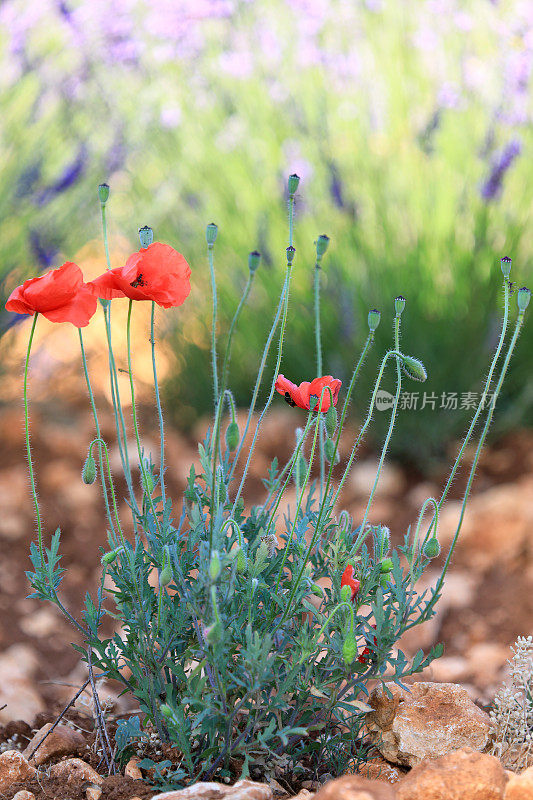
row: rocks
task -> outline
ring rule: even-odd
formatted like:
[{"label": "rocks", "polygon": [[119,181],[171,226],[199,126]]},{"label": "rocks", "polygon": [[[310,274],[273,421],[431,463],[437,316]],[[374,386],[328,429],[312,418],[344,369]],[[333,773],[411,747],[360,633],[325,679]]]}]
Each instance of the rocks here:
[{"label": "rocks", "polygon": [[425,761],[412,769],[397,787],[397,800],[503,800],[507,776],[499,761],[495,757],[477,752],[468,747],[451,753],[441,758]]},{"label": "rocks", "polygon": [[84,781],[101,785],[104,779],[87,763],[78,758],[72,758],[59,762],[50,768],[50,776],[55,778],[66,779],[68,784],[76,783],[80,783]]},{"label": "rocks", "polygon": [[126,776],[134,780],[142,780],[142,773],[138,765],[138,759],[132,757],[126,765],[124,772]]},{"label": "rocks", "polygon": [[437,758],[465,746],[482,751],[488,743],[491,725],[488,715],[476,706],[462,687],[455,684],[422,683],[414,683],[407,692],[394,684],[387,684],[392,696],[388,697],[380,684],[371,694],[369,703],[374,710],[368,714],[366,721],[370,733],[374,735],[376,745],[385,759],[391,762],[412,767],[427,758]]},{"label": "rocks", "polygon": [[376,781],[365,778],[358,775],[347,775],[340,778],[327,782],[315,796],[315,800],[395,800],[396,795],[393,787],[382,781]]},{"label": "rocks", "polygon": [[102,788],[98,784],[94,783],[90,783],[88,784],[84,784],[84,789],[87,800],[99,800],[102,794]]},{"label": "rocks", "polygon": [[504,800],[533,800],[533,767],[529,767],[520,774],[511,774],[505,789],[504,796]]},{"label": "rocks", "polygon": [[20,790],[22,791],[18,791],[13,797],[12,800],[35,800],[35,796],[32,792],[25,790]]},{"label": "rocks", "polygon": [[14,719],[32,720],[44,707],[42,699],[36,690],[32,679],[38,664],[36,654],[32,648],[24,644],[17,644],[12,646],[0,655],[0,722],[8,722]]},{"label": "rocks", "polygon": [[379,780],[392,784],[399,782],[404,774],[399,768],[391,764],[381,757],[373,758],[365,763],[361,770],[360,774],[368,779]]},{"label": "rocks", "polygon": [[10,750],[0,754],[0,795],[7,792],[10,786],[19,782],[30,779],[36,774],[35,768],[31,766],[19,751],[14,750]]},{"label": "rocks", "polygon": [[[373,459],[365,459],[355,464],[350,473],[348,481],[350,489],[358,497],[367,497],[374,482],[378,467],[378,461]],[[404,487],[405,481],[404,474],[400,468],[393,464],[389,463],[385,463],[382,467],[376,491],[375,497],[387,496],[400,494]]]},{"label": "rocks", "polygon": [[41,728],[34,736],[24,751],[23,754],[30,762],[39,766],[56,757],[67,755],[72,755],[76,753],[85,746],[85,740],[82,734],[68,726],[64,725],[57,725],[53,730],[44,740],[42,744],[38,747],[39,743],[52,727],[52,723],[48,723]]},{"label": "rocks", "polygon": [[200,782],[180,790],[166,792],[153,796],[151,800],[220,800],[224,798],[231,800],[272,800],[273,796],[272,789],[266,784],[241,779],[232,786],[228,786],[214,782]]}]

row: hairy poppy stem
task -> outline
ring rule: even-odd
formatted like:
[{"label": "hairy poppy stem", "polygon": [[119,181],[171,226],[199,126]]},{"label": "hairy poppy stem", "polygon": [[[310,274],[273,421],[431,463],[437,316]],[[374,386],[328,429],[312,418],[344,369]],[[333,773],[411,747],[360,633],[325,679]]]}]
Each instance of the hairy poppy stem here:
[{"label": "hairy poppy stem", "polygon": [[212,318],[211,347],[212,365],[214,392],[214,403],[216,408],[218,402],[219,392],[217,361],[216,336],[217,314],[217,293],[215,272],[214,268],[213,245],[208,245],[208,258],[212,291]]},{"label": "hairy poppy stem", "polygon": [[[126,544],[121,527],[120,519],[116,499],[116,495],[113,482],[109,454],[106,442],[99,436],[91,442],[87,451],[90,453],[94,444],[98,444],[100,453],[100,462],[102,473],[102,482],[104,482],[103,469],[103,464],[102,451],[105,452],[106,460],[106,465],[114,512],[116,524],[119,532],[122,545],[126,548]],[[110,523],[113,534],[116,542],[113,526],[111,518]]]},{"label": "hairy poppy stem", "polygon": [[43,568],[45,563],[42,536],[42,524],[35,482],[30,443],[28,394],[27,390],[29,359],[37,321],[38,314],[36,313],[33,318],[28,344],[25,362],[23,391],[24,405],[25,433],[26,450],[29,469],[29,474],[37,525],[38,542],[41,560],[41,564]]},{"label": "hairy poppy stem", "polygon": [[234,331],[242,310],[247,300],[252,284],[255,272],[249,272],[248,279],[239,303],[234,315],[230,326],[224,359],[222,369],[221,378],[220,393],[223,394],[226,388],[228,368],[229,368],[233,335]]},{"label": "hairy poppy stem", "polygon": [[[317,377],[321,377],[323,372],[322,359],[321,328],[320,311],[320,275],[321,269],[318,257],[315,263],[314,278],[314,301],[315,323],[316,356],[317,368]],[[325,476],[325,457],[324,453],[325,445],[325,439],[323,426],[321,424],[319,434],[320,462],[320,502],[322,501]]]},{"label": "hairy poppy stem", "polygon": [[109,522],[112,534],[116,538],[108,497],[107,488],[103,466],[103,458],[102,441],[97,411],[89,375],[82,332],[80,327],[78,330],[83,368],[85,378],[94,421],[97,440],[100,440],[99,447],[99,459],[101,482],[107,518]]},{"label": "hairy poppy stem", "polygon": [[164,439],[164,425],[158,381],[155,352],[155,333],[154,329],[155,303],[153,300],[151,306],[151,335],[150,337],[151,343],[153,374],[154,378],[154,386],[158,415],[160,439],[160,479],[163,509],[165,508],[166,500],[164,473],[165,452]]}]

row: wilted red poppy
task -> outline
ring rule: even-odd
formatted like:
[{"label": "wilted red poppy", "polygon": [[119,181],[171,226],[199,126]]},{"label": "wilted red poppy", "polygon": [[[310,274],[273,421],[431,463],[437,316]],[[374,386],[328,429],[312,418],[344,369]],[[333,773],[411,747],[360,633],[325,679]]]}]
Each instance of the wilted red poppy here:
[{"label": "wilted red poppy", "polygon": [[[289,405],[309,410],[311,397],[316,396],[319,400],[324,387],[330,387],[333,398],[333,405],[337,404],[338,396],[342,383],[339,379],[335,379],[330,375],[317,378],[310,382],[303,382],[298,386],[290,381],[281,374],[276,378],[275,388],[278,393],[282,394]],[[326,388],[320,409],[314,409],[324,412],[330,408],[330,393]]]},{"label": "wilted red poppy", "polygon": [[32,315],[40,313],[49,320],[53,322],[70,322],[77,327],[86,327],[96,310],[97,302],[96,298],[84,282],[81,270],[75,263],[66,262],[59,268],[52,270],[41,276],[27,280],[12,292],[6,304],[6,309],[13,312]]},{"label": "wilted red poppy", "polygon": [[156,242],[131,255],[124,266],[107,271],[93,281],[87,284],[99,298],[106,299],[125,297],[134,300],[146,300],[153,301],[165,308],[181,305],[190,293],[190,268],[184,257],[170,246]]},{"label": "wilted red poppy", "polygon": [[357,595],[359,591],[360,587],[360,581],[354,577],[354,568],[352,564],[348,564],[345,569],[342,576],[341,581],[341,588],[346,585],[351,588],[351,601],[353,602]]},{"label": "wilted red poppy", "polygon": [[[370,653],[370,649],[366,645],[365,647],[359,656],[358,661],[362,664],[367,664],[369,660]],[[373,638],[373,644],[376,645],[377,643],[377,638],[375,635]],[[375,630],[376,624],[371,625]]]}]

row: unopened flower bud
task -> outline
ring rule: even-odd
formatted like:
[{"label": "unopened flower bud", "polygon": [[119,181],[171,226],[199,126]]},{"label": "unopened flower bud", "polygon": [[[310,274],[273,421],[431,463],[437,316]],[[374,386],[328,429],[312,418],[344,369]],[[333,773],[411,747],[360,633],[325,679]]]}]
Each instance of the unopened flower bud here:
[{"label": "unopened flower bud", "polygon": [[427,373],[423,364],[420,360],[410,356],[402,356],[402,367],[405,374],[412,379],[423,383],[427,378]]},{"label": "unopened flower bud", "polygon": [[341,593],[340,591],[341,599],[346,602],[350,600],[351,598],[351,587],[346,584],[341,587]]},{"label": "unopened flower bud", "polygon": [[258,267],[260,263],[261,255],[258,251],[252,251],[249,255],[248,259],[248,263],[250,274],[254,274]]},{"label": "unopened flower bud", "polygon": [[226,444],[228,450],[233,451],[237,448],[240,438],[239,429],[238,425],[236,421],[232,421],[227,427],[225,436]]},{"label": "unopened flower bud", "polygon": [[357,654],[357,646],[354,634],[350,631],[346,636],[343,645],[342,651],[343,659],[346,665],[350,665],[354,660]]},{"label": "unopened flower bud", "polygon": [[238,516],[242,515],[242,514],[244,510],[244,501],[242,497],[239,497],[239,498],[235,504],[235,515]]},{"label": "unopened flower bud", "polygon": [[371,332],[374,332],[377,328],[380,322],[380,311],[374,309],[369,312],[368,317],[368,325]]},{"label": "unopened flower bud", "polygon": [[208,644],[212,646],[218,644],[222,640],[223,634],[222,626],[220,622],[216,622],[206,628],[205,633],[205,637]]},{"label": "unopened flower bud", "polygon": [[437,538],[434,536],[427,541],[423,548],[423,552],[426,557],[431,559],[437,557],[440,553],[441,548]]},{"label": "unopened flower bud", "polygon": [[209,573],[211,581],[215,582],[218,578],[221,572],[221,565],[220,558],[219,554],[217,550],[212,550],[209,566]]},{"label": "unopened flower bud", "polygon": [[148,495],[151,495],[154,489],[154,480],[152,475],[150,471],[145,467],[145,469],[142,475],[142,479],[143,487],[145,491]]},{"label": "unopened flower bud", "polygon": [[327,250],[329,243],[330,239],[327,235],[323,234],[318,237],[316,244],[316,250],[317,260],[320,260]]},{"label": "unopened flower bud", "polygon": [[101,205],[105,205],[109,197],[110,192],[110,188],[107,183],[103,183],[98,186],[98,194]]},{"label": "unopened flower bud", "polygon": [[393,562],[391,558],[383,558],[380,563],[380,567],[381,573],[388,573],[392,570],[393,566]]},{"label": "unopened flower bud", "polygon": [[325,443],[325,454],[326,460],[330,463],[338,463],[340,460],[340,456],[336,448],[335,443],[332,439],[328,438]]},{"label": "unopened flower bud", "polygon": [[401,295],[400,295],[395,298],[395,312],[397,316],[401,315],[405,307],[406,301],[406,299]]},{"label": "unopened flower bud", "polygon": [[114,562],[118,555],[123,549],[123,547],[119,547],[115,549],[106,553],[102,556],[101,561],[104,564],[109,564]]},{"label": "unopened flower bud", "polygon": [[509,278],[510,273],[512,264],[512,258],[506,256],[501,259],[501,266],[502,272],[505,278]]},{"label": "unopened flower bud", "polygon": [[317,584],[312,584],[311,589],[312,594],[318,597],[323,597],[324,593],[322,587]]},{"label": "unopened flower bud", "polygon": [[172,571],[170,565],[166,565],[161,572],[159,580],[159,586],[167,586],[171,581],[173,577]]},{"label": "unopened flower bud", "polygon": [[242,574],[246,571],[247,564],[247,560],[246,555],[243,548],[239,546],[237,553],[236,561],[236,565],[237,573]]},{"label": "unopened flower bud", "polygon": [[335,432],[337,425],[337,412],[336,407],[332,404],[329,408],[325,415],[325,424],[327,433],[330,438],[332,438]]},{"label": "unopened flower bud", "polygon": [[82,473],[82,479],[84,483],[89,485],[94,483],[96,479],[96,464],[91,452],[90,450],[85,462]]},{"label": "unopened flower bud", "polygon": [[380,577],[380,583],[381,587],[386,589],[388,586],[390,582],[390,573],[389,572],[382,574]]},{"label": "unopened flower bud", "polygon": [[530,300],[531,294],[530,290],[526,287],[522,287],[517,293],[517,297],[518,307],[520,312],[524,312],[528,306]]},{"label": "unopened flower bud", "polygon": [[217,237],[218,228],[215,223],[209,223],[206,228],[206,240],[208,247],[213,247],[214,244]]},{"label": "unopened flower bud", "polygon": [[163,704],[159,707],[161,712],[164,717],[168,718],[172,717],[173,713],[173,712],[171,708],[168,704]]},{"label": "unopened flower bud", "polygon": [[145,225],[138,230],[140,240],[141,248],[145,249],[150,246],[153,242],[153,231],[151,227]]},{"label": "unopened flower bud", "polygon": [[308,467],[305,457],[301,453],[298,457],[296,464],[296,469],[299,473],[300,482],[302,482],[306,476]]},{"label": "unopened flower bud", "polygon": [[300,179],[298,175],[294,173],[289,176],[288,181],[288,192],[290,197],[293,197],[297,190],[299,185]]},{"label": "unopened flower bud", "polygon": [[290,266],[292,264],[295,256],[296,249],[295,251],[295,249],[292,245],[286,248],[287,262]]}]

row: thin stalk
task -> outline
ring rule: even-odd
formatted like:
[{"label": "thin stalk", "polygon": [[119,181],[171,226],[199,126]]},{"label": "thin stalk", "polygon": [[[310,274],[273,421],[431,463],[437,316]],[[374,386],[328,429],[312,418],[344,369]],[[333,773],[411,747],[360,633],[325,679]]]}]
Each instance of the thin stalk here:
[{"label": "thin stalk", "polygon": [[227,377],[231,353],[232,341],[235,328],[243,308],[246,302],[253,282],[254,272],[249,272],[248,279],[239,303],[234,315],[230,326],[221,375],[221,394],[225,392],[226,387]]},{"label": "thin stalk", "polygon": [[220,424],[224,399],[224,395],[220,395],[217,401],[216,413],[213,427],[212,440],[213,455],[212,464],[211,489],[210,516],[209,547],[211,552],[214,527],[214,520],[217,512],[218,502],[218,493],[216,490],[216,470],[218,454]]},{"label": "thin stalk", "polygon": [[120,535],[122,545],[126,548],[126,544],[121,527],[117,504],[116,499],[116,495],[113,482],[109,454],[107,445],[101,437],[98,437],[91,442],[89,446],[89,453],[90,453],[94,444],[99,444],[101,467],[103,471],[102,456],[102,450],[105,454],[108,479],[111,493],[116,525]]},{"label": "thin stalk", "polygon": [[214,390],[214,402],[216,407],[218,401],[219,391],[217,363],[216,336],[217,314],[217,294],[215,273],[214,268],[213,245],[208,245],[208,258],[210,273],[210,277],[212,289],[212,316],[211,347],[212,366]]},{"label": "thin stalk", "polygon": [[45,563],[42,536],[42,524],[35,482],[32,458],[30,444],[28,395],[27,391],[29,359],[37,321],[38,314],[36,313],[33,318],[28,344],[25,362],[23,391],[24,405],[25,433],[26,450],[29,469],[29,474],[36,518],[39,548],[41,560],[41,564],[43,568]]},{"label": "thin stalk", "polygon": [[165,454],[164,441],[164,424],[160,396],[157,373],[155,353],[155,334],[154,329],[155,303],[153,300],[151,306],[151,345],[155,395],[157,407],[159,424],[160,442],[160,479],[162,498],[163,509],[165,508],[166,496],[165,490],[164,467]]},{"label": "thin stalk", "polygon": [[[315,323],[316,356],[317,368],[317,377],[322,377],[322,355],[321,332],[320,307],[320,273],[321,269],[318,257],[315,264],[314,281],[314,301]],[[325,476],[325,451],[324,430],[321,424],[319,435],[320,471],[320,501],[322,501]]]}]

